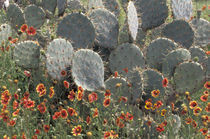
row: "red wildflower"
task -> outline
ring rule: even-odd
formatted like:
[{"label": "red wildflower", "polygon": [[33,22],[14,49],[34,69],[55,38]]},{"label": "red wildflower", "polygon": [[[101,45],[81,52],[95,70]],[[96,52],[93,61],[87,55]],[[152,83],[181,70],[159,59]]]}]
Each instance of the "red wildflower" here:
[{"label": "red wildflower", "polygon": [[127,97],[121,96],[119,100],[119,102],[123,101],[125,104],[127,101]]},{"label": "red wildflower", "polygon": [[103,104],[104,107],[108,107],[109,106],[111,101],[110,98],[105,98]]},{"label": "red wildflower", "polygon": [[18,108],[17,110],[12,113],[12,114],[14,117],[18,115],[20,110]]},{"label": "red wildflower", "polygon": [[16,110],[18,108],[19,104],[15,99],[13,102],[13,110]]},{"label": "red wildflower", "polygon": [[20,29],[20,30],[22,33],[27,31],[28,27],[26,24],[23,24]]},{"label": "red wildflower", "polygon": [[96,108],[94,109],[93,118],[98,117],[98,109]]},{"label": "red wildflower", "polygon": [[67,74],[68,73],[64,70],[62,70],[61,73],[60,73],[62,77],[65,77]]},{"label": "red wildflower", "polygon": [[197,124],[195,120],[192,121],[192,125],[195,129],[197,126]]},{"label": "red wildflower", "polygon": [[86,121],[87,124],[89,125],[91,121],[90,116],[87,116]]},{"label": "red wildflower", "polygon": [[24,105],[24,107],[29,109],[30,108],[36,107],[35,106],[35,101],[31,101],[30,99],[26,101]]},{"label": "red wildflower", "polygon": [[204,95],[208,95],[208,90],[207,90],[203,92]]},{"label": "red wildflower", "polygon": [[72,128],[72,134],[75,136],[77,136],[81,134],[82,130],[81,125],[77,125],[79,126],[74,126],[74,128]]},{"label": "red wildflower", "polygon": [[67,110],[70,116],[74,116],[76,113],[76,112],[73,108],[69,107]]},{"label": "red wildflower", "polygon": [[89,94],[88,97],[89,103],[93,103],[94,101],[94,96],[91,94]]},{"label": "red wildflower", "polygon": [[38,139],[37,135],[33,135],[32,138],[33,139]]},{"label": "red wildflower", "polygon": [[206,89],[210,89],[210,81],[206,81],[206,84],[205,82],[204,86]]},{"label": "red wildflower", "polygon": [[40,134],[40,130],[39,129],[35,129],[35,134],[38,134],[36,135]]},{"label": "red wildflower", "polygon": [[7,125],[10,126],[14,126],[16,123],[16,119],[12,119],[14,120],[10,120]]},{"label": "red wildflower", "polygon": [[78,91],[81,91],[83,94],[84,91],[82,87],[80,86],[78,86]]},{"label": "red wildflower", "polygon": [[19,95],[16,93],[15,92],[14,97],[17,101],[19,99]]},{"label": "red wildflower", "polygon": [[189,105],[190,109],[193,109],[197,107],[198,105],[199,104],[195,101],[190,101]]},{"label": "red wildflower", "polygon": [[200,97],[201,101],[206,102],[208,99],[208,95],[203,95]]},{"label": "red wildflower", "polygon": [[167,87],[168,83],[168,79],[166,78],[165,77],[162,81],[162,85],[163,87]]},{"label": "red wildflower", "polygon": [[43,126],[44,132],[48,133],[47,132],[50,130],[50,126],[49,125],[45,125]]},{"label": "red wildflower", "polygon": [[55,112],[53,116],[52,115],[53,120],[54,120],[58,119],[61,115],[61,112]]},{"label": "red wildflower", "polygon": [[150,102],[146,102],[145,107],[147,109],[151,109],[152,107],[152,103]]},{"label": "red wildflower", "polygon": [[159,90],[153,90],[151,93],[152,96],[156,98],[157,97],[159,96],[160,92]]},{"label": "red wildflower", "polygon": [[128,73],[128,68],[124,68],[123,71],[126,71],[124,72]]},{"label": "red wildflower", "polygon": [[210,104],[209,102],[205,108],[206,112],[210,112]]},{"label": "red wildflower", "polygon": [[206,135],[208,133],[208,129],[206,128],[201,128],[200,131],[203,135]]},{"label": "red wildflower", "polygon": [[132,119],[133,121],[133,115],[127,112],[126,115],[126,119],[131,121]]},{"label": "red wildflower", "polygon": [[74,91],[75,90],[71,90],[69,93],[68,98],[70,101],[74,101],[76,95]]},{"label": "red wildflower", "polygon": [[37,109],[41,112],[39,113],[44,114],[46,111],[46,107],[44,102],[40,103],[37,107]]},{"label": "red wildflower", "polygon": [[111,94],[110,90],[107,89],[104,95],[106,96],[104,97],[110,97],[111,95]]},{"label": "red wildflower", "polygon": [[10,90],[5,90],[1,95],[1,101],[2,105],[7,105],[10,101],[12,97],[9,91]]},{"label": "red wildflower", "polygon": [[51,99],[54,95],[55,94],[54,87],[50,87],[49,99],[50,97]]},{"label": "red wildflower", "polygon": [[30,77],[31,75],[31,73],[29,71],[25,70],[24,72],[25,76]]},{"label": "red wildflower", "polygon": [[205,10],[207,6],[205,5],[203,5],[202,10],[203,12]]},{"label": "red wildflower", "polygon": [[66,119],[68,117],[68,113],[66,109],[63,109],[59,112],[61,113],[61,117],[64,119]]},{"label": "red wildflower", "polygon": [[36,29],[33,27],[29,27],[27,31],[27,34],[33,36],[36,34]]},{"label": "red wildflower", "polygon": [[39,97],[40,97],[46,94],[46,89],[44,85],[44,84],[41,83],[37,85],[36,90],[38,94],[39,92]]},{"label": "red wildflower", "polygon": [[185,119],[185,122],[186,124],[190,124],[192,122],[192,118],[189,117]]},{"label": "red wildflower", "polygon": [[63,84],[64,82],[64,87],[68,89],[70,85],[68,81],[64,80]]},{"label": "red wildflower", "polygon": [[115,71],[114,76],[116,79],[118,77],[118,73],[119,72]]},{"label": "red wildflower", "polygon": [[104,139],[108,139],[111,135],[112,134],[108,131],[107,130],[104,134]]},{"label": "red wildflower", "polygon": [[163,127],[159,125],[156,129],[159,133],[160,132],[164,131],[164,128]]},{"label": "red wildflower", "polygon": [[98,97],[97,93],[93,92],[92,91],[92,95],[94,96],[94,101],[97,101]]},{"label": "red wildflower", "polygon": [[79,90],[78,89],[77,100],[80,101],[81,101],[83,97],[83,92]]}]

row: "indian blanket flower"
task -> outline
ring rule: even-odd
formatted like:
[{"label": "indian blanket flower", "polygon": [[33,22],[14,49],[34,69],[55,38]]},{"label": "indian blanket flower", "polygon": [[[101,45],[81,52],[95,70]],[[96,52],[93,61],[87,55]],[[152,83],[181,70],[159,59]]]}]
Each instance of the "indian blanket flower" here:
[{"label": "indian blanket flower", "polygon": [[68,113],[66,109],[63,109],[60,111],[61,115],[60,116],[64,119],[66,119],[68,117]]},{"label": "indian blanket flower", "polygon": [[25,100],[24,103],[23,107],[29,109],[30,108],[34,108],[35,106],[35,101],[33,101],[29,99],[27,100]]},{"label": "indian blanket flower", "polygon": [[127,97],[121,96],[119,100],[119,102],[123,101],[125,104],[127,101]]},{"label": "indian blanket flower", "polygon": [[107,138],[111,137],[111,133],[109,131],[105,131],[107,132],[104,132],[104,139],[109,139]]},{"label": "indian blanket flower", "polygon": [[80,101],[82,100],[83,96],[83,92],[79,90],[78,89],[77,96],[77,100]]},{"label": "indian blanket flower", "polygon": [[70,85],[68,81],[64,80],[63,83],[64,83],[64,87],[67,89],[68,89]]},{"label": "indian blanket flower", "polygon": [[209,102],[205,108],[205,111],[208,112],[210,112],[210,104]]},{"label": "indian blanket flower", "polygon": [[31,75],[30,71],[25,70],[24,73],[25,76],[30,77]]},{"label": "indian blanket flower", "polygon": [[116,79],[118,77],[118,73],[119,72],[115,71],[114,76]]},{"label": "indian blanket flower", "polygon": [[97,101],[98,100],[98,96],[97,93],[93,92],[91,94],[93,95],[94,101]]},{"label": "indian blanket flower", "polygon": [[98,110],[97,108],[96,108],[94,109],[93,118],[98,117],[98,113],[99,115]]},{"label": "indian blanket flower", "polygon": [[47,132],[50,130],[50,126],[49,125],[45,125],[43,126],[44,132],[48,133]]},{"label": "indian blanket flower", "polygon": [[163,102],[159,100],[160,101],[158,101],[155,103],[157,107],[157,109],[161,107],[163,104]]},{"label": "indian blanket flower", "polygon": [[197,124],[195,120],[192,121],[192,125],[195,129],[197,126]]},{"label": "indian blanket flower", "polygon": [[128,112],[126,114],[126,119],[132,121],[133,119],[133,115]]},{"label": "indian blanket flower", "polygon": [[146,102],[145,107],[147,109],[151,109],[152,107],[152,103],[150,102]]},{"label": "indian blanket flower", "polygon": [[123,71],[126,71],[124,72],[128,73],[128,68],[124,68]]},{"label": "indian blanket flower", "polygon": [[201,113],[202,109],[200,107],[196,107],[195,109],[194,107],[193,113],[196,117],[197,116]]},{"label": "indian blanket flower", "polygon": [[187,106],[183,105],[185,106],[182,106],[181,114],[183,115],[187,114],[188,110]]},{"label": "indian blanket flower", "polygon": [[20,109],[18,109],[12,113],[13,117],[16,117],[19,113]]},{"label": "indian blanket flower", "polygon": [[93,103],[94,101],[94,96],[91,94],[89,94],[88,97],[89,103]]},{"label": "indian blanket flower", "polygon": [[81,86],[80,86],[78,86],[78,91],[81,91],[83,94],[84,90]]},{"label": "indian blanket flower", "polygon": [[185,119],[185,122],[186,124],[190,124],[192,122],[192,118],[189,117]]},{"label": "indian blanket flower", "polygon": [[160,92],[159,90],[153,90],[151,93],[151,95],[155,98],[159,96]]},{"label": "indian blanket flower", "polygon": [[50,87],[49,99],[50,97],[51,99],[54,95],[55,94],[54,87]]},{"label": "indian blanket flower", "polygon": [[200,98],[201,101],[206,102],[208,99],[208,95],[202,95]]},{"label": "indian blanket flower", "polygon": [[20,29],[20,30],[22,33],[26,32],[28,28],[27,24],[23,24]]},{"label": "indian blanket flower", "polygon": [[87,125],[89,125],[91,121],[90,116],[87,116],[86,121]]},{"label": "indian blanket flower", "polygon": [[61,112],[55,112],[53,116],[52,115],[53,120],[54,120],[58,119],[61,115]]},{"label": "indian blanket flower", "polygon": [[38,94],[39,92],[39,97],[44,96],[46,93],[46,87],[44,86],[45,85],[41,83],[37,85],[36,90]]},{"label": "indian blanket flower", "polygon": [[198,105],[199,104],[195,101],[190,101],[189,105],[190,109],[193,109],[197,107]]},{"label": "indian blanket flower", "polygon": [[208,90],[206,90],[202,93],[205,95],[208,95],[208,93],[209,95]]},{"label": "indian blanket flower", "polygon": [[104,96],[106,97],[110,97],[111,95],[110,89],[109,91],[108,88],[105,92]]},{"label": "indian blanket flower", "polygon": [[27,33],[28,35],[32,36],[36,35],[36,29],[35,28],[31,26],[31,27],[28,28]]},{"label": "indian blanket flower", "polygon": [[165,131],[164,130],[164,127],[163,127],[160,125],[159,124],[156,128],[156,131],[161,132]]},{"label": "indian blanket flower", "polygon": [[9,126],[14,126],[16,124],[16,120],[18,119],[15,118],[11,120],[6,124]]},{"label": "indian blanket flower", "polygon": [[163,87],[167,87],[168,83],[168,79],[166,78],[165,77],[162,81],[162,85]]},{"label": "indian blanket flower", "polygon": [[105,98],[103,104],[104,107],[108,107],[109,106],[111,101],[110,98]]},{"label": "indian blanket flower", "polygon": [[202,134],[202,135],[206,135],[208,133],[208,129],[206,128],[201,128],[200,131]]},{"label": "indian blanket flower", "polygon": [[202,9],[200,10],[204,11],[207,7],[206,5],[203,5]]},{"label": "indian blanket flower", "polygon": [[76,96],[76,92],[75,94],[74,90],[71,90],[69,93],[68,98],[70,101],[74,101],[74,100]]},{"label": "indian blanket flower", "polygon": [[210,89],[210,81],[206,81],[205,85],[204,83],[204,88],[209,89]]},{"label": "indian blanket flower", "polygon": [[9,91],[10,90],[5,90],[1,95],[1,104],[4,105],[8,105],[8,104],[10,101],[12,97]]},{"label": "indian blanket flower", "polygon": [[161,116],[165,116],[167,111],[166,109],[162,109],[161,112]]},{"label": "indian blanket flower", "polygon": [[16,110],[19,106],[19,104],[17,100],[14,100],[13,103],[13,110]]},{"label": "indian blanket flower", "polygon": [[39,129],[35,129],[35,134],[39,135],[41,133]]},{"label": "indian blanket flower", "polygon": [[46,107],[45,103],[44,102],[40,103],[38,106],[37,104],[37,108],[41,114],[44,114],[45,113],[47,108]]},{"label": "indian blanket flower", "polygon": [[74,126],[74,128],[72,128],[72,132],[73,136],[77,136],[81,134],[82,130],[82,129],[81,125],[77,125],[79,126]]},{"label": "indian blanket flower", "polygon": [[72,116],[76,115],[76,113],[75,109],[74,109],[70,107],[68,107],[67,110],[69,115]]}]

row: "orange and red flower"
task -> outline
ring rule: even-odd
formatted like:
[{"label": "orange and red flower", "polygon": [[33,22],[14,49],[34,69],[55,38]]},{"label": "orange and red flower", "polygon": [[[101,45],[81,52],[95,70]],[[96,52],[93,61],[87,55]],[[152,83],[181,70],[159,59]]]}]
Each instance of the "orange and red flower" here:
[{"label": "orange and red flower", "polygon": [[13,110],[16,110],[19,106],[19,104],[16,99],[15,101],[14,99],[13,104]]},{"label": "orange and red flower", "polygon": [[61,115],[61,112],[55,112],[53,116],[52,115],[53,120],[54,120],[58,119]]},{"label": "orange and red flower", "polygon": [[62,70],[60,73],[62,77],[65,77],[67,74],[66,70]]},{"label": "orange and red flower", "polygon": [[64,80],[63,83],[64,83],[64,87],[67,89],[68,89],[70,85],[68,81]]},{"label": "orange and red flower", "polygon": [[50,126],[49,125],[45,125],[43,126],[44,132],[48,133],[47,132],[50,130]]},{"label": "orange and red flower", "polygon": [[128,112],[126,114],[126,119],[132,121],[133,119],[133,115]]},{"label": "orange and red flower", "polygon": [[74,101],[76,94],[74,91],[75,90],[71,90],[69,93],[68,98],[70,101]]},{"label": "orange and red flower", "polygon": [[37,85],[36,90],[38,94],[39,92],[39,97],[44,96],[46,93],[46,87],[44,86],[45,85],[41,83]]},{"label": "orange and red flower", "polygon": [[161,116],[165,116],[167,111],[166,109],[162,109],[161,112]]},{"label": "orange and red flower", "polygon": [[60,116],[64,119],[66,119],[68,117],[68,113],[66,109],[63,109],[60,111],[61,115]]},{"label": "orange and red flower", "polygon": [[20,30],[22,33],[26,32],[28,28],[27,24],[23,24],[20,29]]},{"label": "orange and red flower", "polygon": [[89,125],[91,121],[90,116],[87,116],[86,121],[87,124]]},{"label": "orange and red flower", "polygon": [[209,102],[205,108],[206,112],[210,112],[210,104]]},{"label": "orange and red flower", "polygon": [[156,98],[157,97],[159,96],[160,92],[159,90],[153,90],[151,93],[152,96]]},{"label": "orange and red flower", "polygon": [[111,133],[108,131],[107,130],[104,134],[104,139],[109,139],[107,138],[111,137]]},{"label": "orange and red flower", "polygon": [[31,26],[31,27],[28,28],[27,33],[27,34],[32,36],[36,35],[36,29],[35,28]]},{"label": "orange and red flower", "polygon": [[78,89],[77,96],[77,100],[80,101],[82,100],[83,96],[83,92],[79,90]]},{"label": "orange and red flower", "polygon": [[47,108],[46,107],[45,103],[44,102],[40,103],[38,106],[37,104],[37,108],[41,114],[44,114],[45,113]]},{"label": "orange and red flower", "polygon": [[167,87],[168,83],[168,79],[166,78],[165,77],[162,81],[162,85],[163,87]]},{"label": "orange and red flower", "polygon": [[125,104],[127,101],[127,97],[121,96],[119,100],[119,102],[123,101]]},{"label": "orange and red flower", "polygon": [[103,104],[104,107],[108,107],[109,106],[111,102],[110,98],[105,98]]},{"label": "orange and red flower", "polygon": [[94,109],[93,118],[98,117],[98,115],[99,113],[97,108]]},{"label": "orange and red flower", "polygon": [[202,134],[202,135],[206,135],[208,133],[208,129],[206,128],[201,128],[200,131]]},{"label": "orange and red flower", "polygon": [[207,81],[204,85],[204,86],[206,89],[210,89],[210,81]]},{"label": "orange and red flower", "polygon": [[151,109],[152,107],[152,103],[148,101],[147,103],[146,101],[145,108],[147,109]]},{"label": "orange and red flower", "polygon": [[163,127],[160,125],[159,124],[156,128],[156,131],[161,132],[165,131],[164,130],[164,127]]},{"label": "orange and red flower", "polygon": [[67,109],[68,113],[71,117],[72,116],[76,115],[76,113],[75,109],[74,109],[70,107],[68,108]]},{"label": "orange and red flower", "polygon": [[49,99],[50,97],[51,99],[54,95],[55,94],[54,87],[50,87]]},{"label": "orange and red flower", "polygon": [[198,105],[199,104],[195,101],[190,101],[189,105],[190,109],[193,109],[197,107]]},{"label": "orange and red flower", "polygon": [[79,126],[74,126],[74,128],[72,128],[72,132],[73,136],[77,136],[81,134],[82,130],[82,129],[81,125],[77,125]]},{"label": "orange and red flower", "polygon": [[104,95],[106,97],[110,97],[111,95],[111,94],[110,90],[107,89]]},{"label": "orange and red flower", "polygon": [[200,97],[201,101],[206,102],[208,99],[208,95],[203,95]]},{"label": "orange and red flower", "polygon": [[195,120],[192,121],[192,125],[195,129],[197,126],[197,124]]},{"label": "orange and red flower", "polygon": [[185,122],[186,124],[190,124],[192,122],[192,118],[189,117],[185,119]]},{"label": "orange and red flower", "polygon": [[1,95],[1,101],[2,105],[8,105],[8,104],[10,101],[12,97],[9,91],[10,90],[5,90]]},{"label": "orange and red flower", "polygon": [[116,79],[118,77],[118,73],[119,72],[115,71],[114,76]]}]

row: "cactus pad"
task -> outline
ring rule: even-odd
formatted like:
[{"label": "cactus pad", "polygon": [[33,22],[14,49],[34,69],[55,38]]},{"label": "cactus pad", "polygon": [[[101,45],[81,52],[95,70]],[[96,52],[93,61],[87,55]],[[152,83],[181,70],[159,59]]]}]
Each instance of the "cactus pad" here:
[{"label": "cactus pad", "polygon": [[172,39],[173,40],[178,43],[179,43],[184,47],[188,49],[193,43],[194,39],[194,32],[190,25],[189,24],[189,23],[183,20],[174,20],[174,21],[168,24],[163,28],[162,33],[162,34],[168,38]]},{"label": "cactus pad", "polygon": [[103,62],[100,56],[95,52],[91,50],[85,49],[79,49],[75,54],[72,61],[72,75],[76,84],[79,86],[81,86],[86,90],[91,91],[95,91],[100,90],[105,88],[104,81],[104,67]]},{"label": "cactus pad", "polygon": [[88,9],[90,10],[99,8],[103,8],[104,6],[102,0],[89,0],[88,5]]},{"label": "cactus pad", "polygon": [[138,17],[136,9],[133,2],[131,0],[128,4],[127,11],[128,27],[132,38],[135,42],[137,36],[139,23],[138,22]]},{"label": "cactus pad", "polygon": [[59,14],[59,16],[64,14],[66,7],[67,1],[65,0],[57,0],[58,16]]},{"label": "cactus pad", "polygon": [[172,0],[171,3],[173,14],[176,20],[177,19],[184,19],[188,21],[189,19],[190,21],[190,19],[193,14],[193,5],[192,0]]},{"label": "cactus pad", "polygon": [[12,34],[12,29],[10,25],[6,24],[2,24],[0,27],[0,44],[4,43],[3,42],[8,40],[8,36],[9,38]]},{"label": "cactus pad", "polygon": [[57,35],[65,38],[72,41],[71,42],[72,44],[75,49],[84,48],[91,48],[94,42],[95,38],[95,31],[94,27],[92,23],[85,15],[78,13],[73,13],[64,17],[62,21],[59,24],[57,30]]},{"label": "cactus pad", "polygon": [[114,13],[117,18],[119,17],[120,13],[120,6],[118,2],[116,1],[118,0],[103,0],[104,7],[113,13]]},{"label": "cactus pad", "polygon": [[187,91],[190,91],[188,92],[193,93],[197,91],[202,88],[202,86],[204,82],[204,78],[205,74],[203,68],[199,63],[195,62],[184,62],[177,66],[175,70],[174,77],[175,88],[178,93],[183,94]]},{"label": "cactus pad", "polygon": [[39,28],[44,24],[45,20],[45,13],[42,8],[39,7],[34,5],[31,5],[27,6],[24,10],[25,19],[28,26],[33,26],[35,28]]},{"label": "cactus pad", "polygon": [[114,15],[115,14],[113,14],[107,10],[103,9],[96,9],[91,12],[89,16],[94,25],[96,32],[96,37],[95,44],[99,46],[108,48],[112,48],[116,47],[118,42],[119,26],[118,21]]},{"label": "cactus pad", "polygon": [[192,46],[194,47],[190,47],[189,52],[190,50],[191,56],[192,61],[195,57],[198,57],[199,61],[198,59],[198,63],[203,63],[207,57],[204,50],[201,48],[197,46]]},{"label": "cactus pad", "polygon": [[127,74],[125,70],[123,69],[127,69],[129,73],[134,68],[138,67],[143,68],[145,67],[145,62],[144,57],[142,52],[137,46],[133,44],[126,43],[119,46],[114,50],[112,51],[110,56],[109,59],[109,67],[112,73],[114,73],[116,71],[120,74],[124,75],[126,77]]},{"label": "cactus pad", "polygon": [[19,43],[15,46],[14,53],[13,57],[17,65],[22,67],[27,68],[34,69],[39,67],[40,55],[40,46],[38,46],[35,42],[31,41],[25,41],[20,43]]},{"label": "cactus pad", "polygon": [[[57,4],[57,0],[42,0],[42,5],[43,9],[47,10],[52,13],[53,13],[54,15],[55,11]],[[58,0],[60,1],[62,0]]]},{"label": "cactus pad", "polygon": [[25,23],[25,21],[22,10],[20,8],[17,4],[10,4],[8,8],[7,9],[6,14],[7,12],[7,17],[11,24],[13,28],[17,30],[21,28],[20,27]]},{"label": "cactus pad", "polygon": [[191,59],[191,55],[189,51],[186,49],[182,48],[178,48],[178,49],[172,51],[164,58],[162,66],[162,72],[165,76],[169,77],[173,76],[175,68],[176,68],[176,66],[183,62]]},{"label": "cactus pad", "polygon": [[73,48],[71,44],[71,43],[64,39],[55,39],[47,46],[47,50],[46,55],[47,59],[46,64],[47,70],[51,77],[54,79],[60,80],[64,78],[63,77],[61,73],[64,69],[64,72],[68,66],[69,67],[71,65],[73,54]]},{"label": "cactus pad", "polygon": [[147,64],[151,67],[149,68],[154,68],[159,70],[159,71],[163,70],[160,68],[162,68],[162,64],[163,60],[168,53],[173,50],[176,49],[177,45],[177,44],[170,40],[166,38],[159,38],[157,39],[152,41],[150,45],[147,48],[146,58]]}]

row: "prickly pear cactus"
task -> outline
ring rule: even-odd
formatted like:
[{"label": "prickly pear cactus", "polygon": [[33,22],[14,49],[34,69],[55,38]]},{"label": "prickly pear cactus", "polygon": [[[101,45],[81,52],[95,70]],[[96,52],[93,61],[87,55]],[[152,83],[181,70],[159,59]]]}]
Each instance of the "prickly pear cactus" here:
[{"label": "prickly pear cactus", "polygon": [[191,58],[192,60],[197,57],[198,59],[197,63],[198,62],[199,63],[203,63],[207,57],[204,50],[201,48],[197,46],[193,46],[192,48],[191,46],[189,50],[191,54]]},{"label": "prickly pear cactus", "polygon": [[63,37],[71,41],[72,44],[75,49],[84,48],[91,48],[94,42],[96,36],[94,27],[91,21],[84,15],[80,13],[73,13],[64,17],[62,21],[58,24],[57,33],[58,36]]},{"label": "prickly pear cactus", "polygon": [[42,8],[39,7],[35,5],[31,5],[27,6],[24,10],[25,19],[28,26],[33,26],[35,28],[39,28],[44,24],[45,20],[45,13]]},{"label": "prickly pear cactus", "polygon": [[203,68],[199,63],[195,62],[184,62],[177,66],[175,70],[174,77],[175,88],[178,93],[182,94],[188,91],[192,93],[196,92],[197,91],[202,88],[204,82],[204,78],[205,74]]},{"label": "prickly pear cactus", "polygon": [[[110,90],[111,94],[113,94],[114,98],[115,97],[123,96],[128,97],[129,101],[130,100],[131,94],[130,95],[128,84],[125,78],[119,78],[121,77],[114,78],[116,77],[111,77],[105,81],[105,83],[106,89]],[[120,86],[117,86],[118,85]]]},{"label": "prickly pear cactus", "polygon": [[190,22],[195,32],[195,44],[203,47],[208,46],[206,45],[210,44],[210,35],[209,31],[210,25],[209,21],[206,20],[201,18],[197,19],[199,18],[196,18],[194,19]]},{"label": "prickly pear cactus", "polygon": [[179,43],[184,47],[188,49],[193,43],[194,39],[194,32],[189,23],[183,20],[174,20],[174,21],[168,24],[163,28],[162,33],[164,36],[173,40],[178,43]]},{"label": "prickly pear cactus", "polygon": [[205,59],[204,63],[204,67],[205,75],[207,77],[205,77],[207,81],[210,80],[210,57],[209,56]]},{"label": "prickly pear cactus", "polygon": [[3,42],[8,40],[8,36],[9,38],[12,34],[12,29],[10,25],[6,24],[2,24],[0,27],[0,44],[4,43]]},{"label": "prickly pear cactus", "polygon": [[68,67],[71,65],[73,54],[74,53],[73,48],[70,42],[64,39],[54,39],[47,47],[46,55],[47,59],[46,60],[46,64],[47,70],[49,74],[53,79],[60,80],[64,78],[64,77],[61,73],[63,72],[61,71],[67,72],[66,69]]},{"label": "prickly pear cactus", "polygon": [[136,1],[135,5],[137,6],[135,7],[139,7],[139,11],[141,14],[141,18],[142,24],[141,26],[143,30],[146,30],[154,28],[163,24],[168,16],[168,8],[166,4],[166,0],[138,0],[140,1]]},{"label": "prickly pear cactus", "polygon": [[9,7],[8,7],[6,12],[7,16],[8,19],[13,28],[16,30],[20,29],[20,28],[25,22],[25,21],[22,10],[20,8],[17,4],[10,4]]},{"label": "prickly pear cactus", "polygon": [[80,1],[81,0],[68,0],[67,2],[67,6],[68,10],[72,11],[73,12],[77,11],[81,12],[81,10],[84,14],[86,11],[86,9],[85,8]]},{"label": "prickly pear cactus", "polygon": [[193,5],[192,0],[172,0],[171,3],[171,5],[174,17],[176,18],[174,19],[184,19],[188,21],[189,21],[191,17],[193,14]]},{"label": "prickly pear cactus", "polygon": [[160,70],[158,71],[162,71],[162,66],[163,60],[168,53],[173,50],[177,48],[178,45],[169,39],[165,38],[159,38],[157,39],[152,41],[150,45],[147,48],[146,57],[146,61],[150,68],[154,68]]},{"label": "prickly pear cactus", "polygon": [[21,42],[16,45],[14,49],[14,53],[13,56],[14,60],[18,66],[20,66],[24,68],[35,69],[39,67],[40,55],[40,46],[39,46],[33,41],[23,41],[25,42]]},{"label": "prickly pear cactus", "polygon": [[[42,5],[43,9],[47,10],[53,14],[55,13],[55,11],[57,4],[57,0],[42,0]],[[59,1],[60,1],[61,0],[59,0]]]},{"label": "prickly pear cactus", "polygon": [[139,25],[138,32],[137,30],[138,33],[137,34],[136,43],[141,46],[145,44],[146,36],[146,31],[145,33]]},{"label": "prickly pear cactus", "polygon": [[91,12],[89,16],[94,25],[96,31],[96,35],[95,44],[101,47],[112,48],[116,47],[118,42],[119,26],[118,21],[114,14],[105,9],[96,9]]},{"label": "prickly pear cactus", "polygon": [[152,98],[151,95],[151,91],[159,89],[160,90],[160,94],[159,97],[162,96],[166,95],[165,94],[165,90],[162,85],[163,75],[159,72],[155,70],[151,69],[147,69],[142,72],[143,77],[142,75],[143,79],[143,89],[146,94],[146,95],[148,98]]},{"label": "prickly pear cactus", "polygon": [[139,23],[138,21],[138,17],[136,9],[133,2],[131,0],[128,4],[127,11],[127,15],[128,25],[129,31],[133,40],[135,41],[137,36]]},{"label": "prickly pear cactus", "polygon": [[103,3],[104,7],[113,13],[114,13],[117,18],[119,17],[120,13],[120,6],[117,0],[103,0]]},{"label": "prickly pear cactus", "polygon": [[57,0],[58,16],[59,15],[60,16],[64,14],[66,7],[67,1],[65,0]]},{"label": "prickly pear cactus", "polygon": [[139,47],[133,44],[126,43],[119,46],[114,50],[112,51],[110,56],[109,59],[109,67],[112,73],[114,73],[116,71],[120,74],[124,75],[126,78],[128,72],[132,71],[134,67],[135,68],[137,67],[144,68],[145,66],[145,62],[144,57],[142,52],[139,48]]},{"label": "prickly pear cactus", "polygon": [[79,49],[75,54],[72,61],[72,75],[76,84],[79,86],[81,86],[86,90],[90,91],[94,91],[101,90],[105,88],[104,81],[104,67],[103,62],[100,56],[95,52],[91,50],[85,49]]},{"label": "prickly pear cactus", "polygon": [[102,0],[88,0],[88,9],[91,10],[99,8],[103,8],[104,6]]},{"label": "prickly pear cactus", "polygon": [[165,76],[170,77],[172,77],[174,73],[174,68],[175,70],[176,66],[183,62],[191,59],[191,55],[189,51],[186,49],[182,48],[178,48],[178,49],[171,51],[168,55],[167,54],[163,60],[162,68],[162,72]]}]

